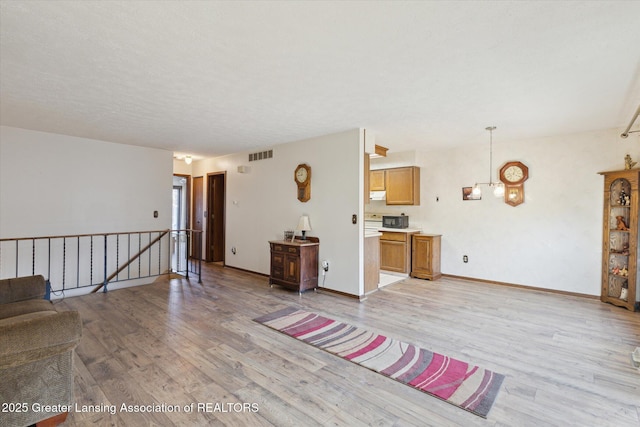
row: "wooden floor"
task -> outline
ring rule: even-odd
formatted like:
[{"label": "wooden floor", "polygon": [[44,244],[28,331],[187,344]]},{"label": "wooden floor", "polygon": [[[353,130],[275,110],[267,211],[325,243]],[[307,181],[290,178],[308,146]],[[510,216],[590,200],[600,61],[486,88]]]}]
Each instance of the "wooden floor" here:
[{"label": "wooden floor", "polygon": [[[589,299],[446,278],[433,282],[411,278],[379,290],[363,302],[321,291],[299,294],[278,287],[270,288],[266,277],[210,265],[205,267],[202,285],[182,279],[163,280],[155,284],[65,299],[58,306],[80,310],[84,325],[83,337],[75,358],[75,394],[79,412],[71,413],[65,426],[107,425],[130,426],[158,425],[281,426],[397,426],[640,426],[640,373],[631,367],[630,352],[640,344],[640,314]],[[487,420],[253,322],[253,318],[288,306],[305,308],[505,374],[506,378]],[[181,412],[122,412],[122,405],[178,405]],[[193,404],[193,413],[185,413],[184,407]]]}]

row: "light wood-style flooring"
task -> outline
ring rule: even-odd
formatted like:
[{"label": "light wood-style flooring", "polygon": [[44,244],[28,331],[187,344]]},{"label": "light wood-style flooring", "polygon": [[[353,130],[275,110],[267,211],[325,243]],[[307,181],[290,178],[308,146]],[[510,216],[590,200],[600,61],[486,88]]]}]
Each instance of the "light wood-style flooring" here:
[{"label": "light wood-style flooring", "polygon": [[[62,307],[80,310],[84,325],[83,337],[75,356],[75,392],[77,405],[116,405],[116,415],[103,412],[72,412],[64,425],[171,426],[361,426],[640,426],[640,372],[631,368],[630,353],[640,342],[640,314],[590,299],[448,278],[433,282],[411,278],[386,287],[361,301],[321,291],[299,294],[276,286],[270,288],[266,277],[213,265],[206,265],[202,284],[182,279],[161,280],[150,285],[70,298],[57,303]],[[288,306],[305,308],[505,374],[505,380],[487,420],[253,322],[253,318]],[[194,403],[194,412],[122,413],[121,404],[132,405],[166,404],[184,406]],[[197,404],[211,404],[197,412]]]}]

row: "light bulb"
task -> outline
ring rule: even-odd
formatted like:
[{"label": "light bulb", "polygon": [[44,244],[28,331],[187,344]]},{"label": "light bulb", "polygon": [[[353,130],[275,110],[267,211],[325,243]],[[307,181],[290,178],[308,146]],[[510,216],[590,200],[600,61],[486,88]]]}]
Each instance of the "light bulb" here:
[{"label": "light bulb", "polygon": [[505,189],[503,183],[499,183],[494,186],[494,190],[493,192],[494,196],[498,198],[504,196]]},{"label": "light bulb", "polygon": [[477,196],[475,197],[481,196],[482,192],[479,186],[477,184],[473,186],[472,192],[473,196]]}]

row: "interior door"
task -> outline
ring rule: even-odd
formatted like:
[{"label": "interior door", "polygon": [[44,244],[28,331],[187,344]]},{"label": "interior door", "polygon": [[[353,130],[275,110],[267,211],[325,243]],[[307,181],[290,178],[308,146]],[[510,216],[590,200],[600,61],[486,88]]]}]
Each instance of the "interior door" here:
[{"label": "interior door", "polygon": [[[192,229],[202,232],[203,228],[204,212],[204,208],[203,177],[195,177],[193,180],[193,208]],[[191,256],[195,258],[202,258],[202,246],[197,246],[198,242],[202,242],[202,233],[195,233],[192,240],[191,249]],[[195,235],[200,234],[200,238]]]},{"label": "interior door", "polygon": [[207,253],[206,260],[212,262],[224,262],[225,230],[225,178],[226,174],[223,172],[208,175],[208,197],[207,203],[208,207],[207,230]]}]

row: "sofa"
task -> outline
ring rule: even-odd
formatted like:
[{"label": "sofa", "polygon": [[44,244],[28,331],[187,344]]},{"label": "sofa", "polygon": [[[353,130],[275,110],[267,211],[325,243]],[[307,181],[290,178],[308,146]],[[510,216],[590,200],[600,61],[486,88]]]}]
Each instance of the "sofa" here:
[{"label": "sofa", "polygon": [[42,422],[54,425],[65,420],[67,413],[73,411],[73,351],[80,341],[82,333],[81,320],[78,311],[59,311],[53,303],[45,299],[46,285],[44,277],[40,275],[0,280],[0,405],[0,426],[26,426]]}]

